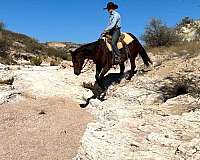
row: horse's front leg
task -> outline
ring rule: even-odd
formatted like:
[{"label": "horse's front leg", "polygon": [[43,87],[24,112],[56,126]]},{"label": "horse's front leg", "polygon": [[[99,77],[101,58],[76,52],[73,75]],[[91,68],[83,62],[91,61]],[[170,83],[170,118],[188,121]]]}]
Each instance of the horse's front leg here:
[{"label": "horse's front leg", "polygon": [[95,79],[96,77],[96,81],[100,86],[100,75],[102,68],[100,65],[96,64],[96,72]]},{"label": "horse's front leg", "polygon": [[109,66],[105,66],[102,70],[99,77],[100,81],[100,85],[102,89],[105,89],[105,84],[103,80],[104,80],[104,75],[109,71],[110,67]]}]

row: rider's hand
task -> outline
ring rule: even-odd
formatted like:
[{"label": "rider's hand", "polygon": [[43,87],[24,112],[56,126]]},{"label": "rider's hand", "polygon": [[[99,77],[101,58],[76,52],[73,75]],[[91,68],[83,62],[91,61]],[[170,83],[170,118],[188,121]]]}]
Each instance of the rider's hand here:
[{"label": "rider's hand", "polygon": [[101,33],[101,37],[102,37],[106,34],[104,33],[105,32]]},{"label": "rider's hand", "polygon": [[102,36],[103,36],[107,34],[107,31],[106,33],[105,29],[101,35]]}]

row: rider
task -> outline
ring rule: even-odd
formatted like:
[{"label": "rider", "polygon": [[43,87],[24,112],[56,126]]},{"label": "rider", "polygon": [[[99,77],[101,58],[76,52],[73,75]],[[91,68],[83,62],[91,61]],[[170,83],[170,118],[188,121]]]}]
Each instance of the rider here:
[{"label": "rider", "polygon": [[109,33],[112,37],[112,43],[111,43],[113,54],[112,62],[113,64],[120,63],[120,52],[117,46],[117,43],[119,39],[121,32],[120,33],[121,25],[121,18],[120,14],[115,10],[118,9],[118,5],[114,4],[113,2],[109,2],[107,5],[107,7],[103,9],[107,9],[110,15],[109,19],[109,23],[108,27],[104,30],[103,34]]}]

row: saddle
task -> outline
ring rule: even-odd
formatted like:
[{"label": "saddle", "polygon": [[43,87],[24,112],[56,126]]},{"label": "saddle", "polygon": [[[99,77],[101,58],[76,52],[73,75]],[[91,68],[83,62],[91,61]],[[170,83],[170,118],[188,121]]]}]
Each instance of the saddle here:
[{"label": "saddle", "polygon": [[[112,40],[112,36],[108,34],[104,34],[106,35],[104,36],[107,40],[107,42],[111,44]],[[125,36],[126,35],[122,33],[119,38],[119,42],[124,42]]]},{"label": "saddle", "polygon": [[[121,49],[125,47],[129,44],[135,40],[128,34],[124,32],[122,33],[121,33],[118,43],[117,42],[118,49]],[[110,52],[111,50],[112,52],[112,48],[111,44],[112,40],[112,36],[108,34],[105,34],[102,39],[105,41],[106,45]]]}]

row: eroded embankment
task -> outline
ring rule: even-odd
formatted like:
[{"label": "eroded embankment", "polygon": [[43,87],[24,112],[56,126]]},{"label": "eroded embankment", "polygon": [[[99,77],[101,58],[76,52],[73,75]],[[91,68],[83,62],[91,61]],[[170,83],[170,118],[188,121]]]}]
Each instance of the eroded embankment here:
[{"label": "eroded embankment", "polygon": [[7,67],[2,65],[1,74],[1,86],[0,126],[0,159],[4,160],[13,159],[44,159],[48,160],[52,159],[71,159],[76,156],[78,148],[80,145],[80,140],[86,128],[87,123],[92,121],[91,114],[80,108],[76,100],[74,93],[74,88],[70,84],[66,84],[65,80],[67,69],[65,70],[58,67],[43,67],[21,66],[9,66]]}]

